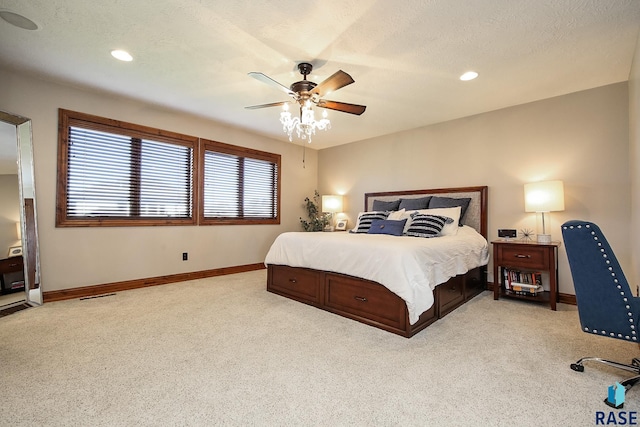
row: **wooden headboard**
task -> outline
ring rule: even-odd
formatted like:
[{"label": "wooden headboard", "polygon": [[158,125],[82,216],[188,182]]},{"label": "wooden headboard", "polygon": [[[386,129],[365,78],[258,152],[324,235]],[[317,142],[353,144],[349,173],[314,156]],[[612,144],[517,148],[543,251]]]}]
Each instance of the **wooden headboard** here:
[{"label": "wooden headboard", "polygon": [[488,186],[479,186],[475,187],[470,187],[450,188],[384,192],[365,193],[364,207],[367,212],[372,210],[374,200],[391,201],[401,198],[417,198],[429,195],[457,198],[471,198],[469,206],[462,222],[466,225],[470,226],[477,230],[481,235],[487,238],[488,221],[487,214],[487,198]]}]

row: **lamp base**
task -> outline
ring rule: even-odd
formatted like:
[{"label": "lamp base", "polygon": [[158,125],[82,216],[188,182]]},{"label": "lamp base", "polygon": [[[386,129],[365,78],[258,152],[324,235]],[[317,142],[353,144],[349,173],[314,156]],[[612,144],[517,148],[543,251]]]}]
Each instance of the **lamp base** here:
[{"label": "lamp base", "polygon": [[540,243],[547,244],[551,243],[551,235],[547,234],[537,234],[537,242]]}]

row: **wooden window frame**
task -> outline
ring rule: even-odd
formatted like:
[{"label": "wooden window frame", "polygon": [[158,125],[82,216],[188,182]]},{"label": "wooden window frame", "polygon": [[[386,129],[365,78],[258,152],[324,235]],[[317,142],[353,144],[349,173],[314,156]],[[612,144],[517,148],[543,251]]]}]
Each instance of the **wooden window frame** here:
[{"label": "wooden window frame", "polygon": [[[158,226],[181,225],[196,225],[198,216],[197,210],[198,204],[198,182],[199,146],[197,137],[190,136],[149,127],[63,109],[59,109],[58,155],[57,161],[56,216],[56,227],[85,227],[108,226]],[[99,131],[125,134],[133,138],[145,139],[184,146],[192,149],[191,190],[191,218],[174,218],[170,217],[160,218],[138,217],[69,217],[67,212],[68,154],[69,128],[75,126]]]},{"label": "wooden window frame", "polygon": [[[237,225],[260,224],[280,224],[281,208],[281,155],[242,147],[240,147],[211,140],[201,139],[200,163],[199,172],[199,194],[202,196],[198,199],[199,225]],[[267,161],[276,164],[277,169],[276,174],[276,192],[275,203],[276,215],[272,218],[233,218],[205,217],[204,208],[204,202],[205,170],[204,163],[205,155],[207,151],[234,155],[235,156]]]}]

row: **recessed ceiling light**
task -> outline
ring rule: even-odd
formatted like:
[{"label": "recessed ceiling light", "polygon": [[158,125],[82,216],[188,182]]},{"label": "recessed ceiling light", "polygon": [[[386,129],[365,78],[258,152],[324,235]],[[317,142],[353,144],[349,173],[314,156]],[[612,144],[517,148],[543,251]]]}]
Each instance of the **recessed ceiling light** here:
[{"label": "recessed ceiling light", "polygon": [[478,73],[473,71],[470,71],[466,72],[460,76],[460,80],[465,81],[466,81],[472,80],[478,77]]},{"label": "recessed ceiling light", "polygon": [[34,22],[27,18],[18,14],[4,10],[0,12],[0,18],[1,18],[8,23],[22,29],[31,30],[37,30],[38,26]]},{"label": "recessed ceiling light", "polygon": [[119,60],[129,62],[133,59],[131,55],[127,52],[123,50],[111,50],[111,55],[115,58]]}]

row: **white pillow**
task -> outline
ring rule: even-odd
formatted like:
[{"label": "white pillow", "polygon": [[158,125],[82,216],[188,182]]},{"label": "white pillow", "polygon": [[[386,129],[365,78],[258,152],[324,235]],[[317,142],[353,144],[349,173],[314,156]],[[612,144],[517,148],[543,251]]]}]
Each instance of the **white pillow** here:
[{"label": "white pillow", "polygon": [[412,213],[416,212],[429,215],[438,215],[448,217],[453,219],[453,222],[445,224],[445,225],[440,234],[442,236],[456,235],[458,231],[458,227],[461,211],[461,207],[459,206],[449,208],[438,208],[406,211],[403,218],[408,218],[404,231],[406,233],[410,225]]},{"label": "white pillow", "polygon": [[405,214],[405,210],[403,207],[403,209],[396,211],[392,211],[389,215],[387,219],[390,220],[401,220],[406,218]]}]

